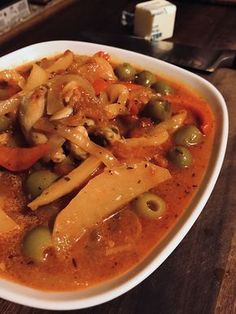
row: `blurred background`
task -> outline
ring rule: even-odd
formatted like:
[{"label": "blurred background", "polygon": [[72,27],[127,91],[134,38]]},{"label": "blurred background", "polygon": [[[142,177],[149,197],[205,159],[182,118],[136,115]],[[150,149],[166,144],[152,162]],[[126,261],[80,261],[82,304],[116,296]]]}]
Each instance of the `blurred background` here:
[{"label": "blurred background", "polygon": [[[121,18],[124,11],[132,13],[134,12],[135,5],[142,1],[131,0],[36,0],[0,0],[0,54],[2,55],[8,52],[29,44],[42,41],[56,39],[80,39],[80,32],[83,30],[101,32],[109,32],[113,34],[132,34],[132,26],[129,20],[127,26],[122,25]],[[172,1],[177,7],[174,35],[172,39],[173,42],[186,43],[200,47],[210,47],[228,49],[236,49],[236,29],[235,25],[236,15],[236,0],[210,0],[194,1],[190,0],[182,1],[177,1]]]}]

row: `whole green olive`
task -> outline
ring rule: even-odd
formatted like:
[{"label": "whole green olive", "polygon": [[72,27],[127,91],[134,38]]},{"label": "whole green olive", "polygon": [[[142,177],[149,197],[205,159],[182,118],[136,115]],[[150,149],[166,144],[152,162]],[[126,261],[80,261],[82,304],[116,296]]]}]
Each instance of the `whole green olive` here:
[{"label": "whole green olive", "polygon": [[171,103],[168,101],[163,99],[157,98],[152,98],[147,104],[144,109],[143,112],[144,116],[150,117],[154,122],[157,122],[164,121],[170,118],[172,113]]},{"label": "whole green olive", "polygon": [[156,82],[156,76],[152,73],[148,71],[141,71],[143,72],[139,72],[136,77],[135,81],[136,83],[146,87],[150,87],[152,85]]},{"label": "whole green olive", "polygon": [[37,263],[42,262],[45,260],[45,251],[48,247],[52,246],[52,240],[51,235],[49,229],[45,226],[37,226],[26,234],[23,241],[23,251],[26,256],[30,257],[33,261]]},{"label": "whole green olive", "polygon": [[157,81],[159,82],[155,82],[152,86],[152,87],[156,92],[161,94],[164,95],[169,95],[173,93],[174,91],[172,87],[170,85],[163,81]]},{"label": "whole green olive", "polygon": [[153,219],[161,218],[165,213],[166,211],[166,204],[164,200],[162,198],[155,194],[151,192],[146,192],[138,196],[134,201],[134,208],[137,213],[138,214],[146,218]]},{"label": "whole green olive", "polygon": [[0,117],[0,132],[6,131],[10,126],[11,124],[11,120],[7,117],[3,115],[3,116]]},{"label": "whole green olive", "polygon": [[176,146],[170,150],[168,156],[169,154],[169,158],[173,164],[180,168],[188,168],[192,165],[193,161],[192,155],[191,154],[187,148],[180,146]]},{"label": "whole green olive", "polygon": [[135,79],[136,71],[133,66],[128,63],[124,63],[117,66],[114,71],[119,80],[126,81],[133,81]]},{"label": "whole green olive", "polygon": [[28,177],[25,183],[25,186],[27,191],[30,195],[31,198],[35,198],[42,193],[42,191],[52,184],[58,177],[59,176],[55,173],[49,170],[39,170],[31,173]]},{"label": "whole green olive", "polygon": [[190,146],[196,145],[202,142],[203,136],[199,129],[196,126],[192,125],[187,125],[189,126],[184,126],[177,130],[174,135],[174,137],[173,135],[174,141],[177,145]]}]

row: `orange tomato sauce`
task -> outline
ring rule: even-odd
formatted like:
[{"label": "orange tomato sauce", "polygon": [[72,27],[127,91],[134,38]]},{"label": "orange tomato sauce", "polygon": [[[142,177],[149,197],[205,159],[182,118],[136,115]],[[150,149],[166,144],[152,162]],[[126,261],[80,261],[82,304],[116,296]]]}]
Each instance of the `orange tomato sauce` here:
[{"label": "orange tomato sauce", "polygon": [[[32,213],[27,207],[27,197],[24,191],[24,185],[25,173],[16,174],[3,171],[0,176],[1,195],[8,196],[9,200],[4,209],[15,221],[20,223],[23,227],[21,232],[16,231],[9,237],[0,237],[0,276],[16,282],[39,289],[60,291],[82,289],[102,282],[123,274],[143,260],[160,242],[168,233],[188,207],[199,187],[206,171],[211,154],[215,131],[215,124],[214,117],[209,106],[204,99],[180,83],[169,82],[175,91],[175,95],[165,96],[172,103],[174,112],[184,108],[189,111],[188,120],[200,123],[202,130],[205,134],[201,144],[189,148],[194,160],[193,165],[187,169],[179,169],[168,161],[168,165],[172,178],[152,190],[164,199],[167,205],[167,213],[160,219],[145,219],[135,214],[132,202],[122,209],[88,231],[63,259],[58,258],[53,250],[48,249],[46,262],[37,264],[22,254],[22,242],[25,235],[33,226],[43,224],[51,220],[68,202],[75,193],[69,195],[53,203],[45,206]],[[164,152],[173,145],[172,138],[163,147]]]}]

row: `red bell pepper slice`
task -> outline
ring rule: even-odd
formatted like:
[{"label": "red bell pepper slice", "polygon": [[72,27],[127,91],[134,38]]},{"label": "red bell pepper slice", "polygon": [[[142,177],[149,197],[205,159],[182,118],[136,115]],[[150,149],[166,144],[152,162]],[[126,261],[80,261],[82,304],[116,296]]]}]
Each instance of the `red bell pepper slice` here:
[{"label": "red bell pepper slice", "polygon": [[18,172],[18,171],[22,171],[28,169],[41,158],[46,155],[50,152],[50,145],[46,143],[47,144],[41,144],[33,147],[27,148],[12,147],[2,146],[0,148],[0,165],[8,170]]},{"label": "red bell pepper slice", "polygon": [[103,91],[107,89],[106,88],[111,84],[111,81],[107,81],[101,78],[98,79],[93,82],[93,87],[95,91],[95,94],[98,95]]}]

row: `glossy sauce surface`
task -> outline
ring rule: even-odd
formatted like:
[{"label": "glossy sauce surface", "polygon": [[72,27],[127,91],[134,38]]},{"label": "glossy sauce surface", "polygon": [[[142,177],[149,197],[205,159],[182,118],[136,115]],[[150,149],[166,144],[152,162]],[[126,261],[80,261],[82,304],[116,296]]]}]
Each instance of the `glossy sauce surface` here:
[{"label": "glossy sauce surface", "polygon": [[[47,290],[67,290],[82,289],[112,278],[122,274],[144,259],[148,254],[170,230],[188,207],[199,187],[206,171],[211,154],[215,130],[215,122],[209,106],[200,96],[191,91],[180,83],[168,82],[175,90],[174,95],[165,96],[172,104],[174,113],[184,109],[188,110],[187,124],[196,123],[201,124],[202,118],[201,113],[206,116],[211,116],[212,123],[207,129],[200,144],[189,148],[194,160],[193,165],[187,169],[179,169],[169,161],[167,166],[172,176],[170,180],[162,183],[151,190],[164,199],[167,205],[167,213],[159,219],[146,219],[137,215],[132,202],[89,230],[85,234],[63,259],[57,257],[54,250],[48,248],[46,262],[39,264],[35,263],[22,253],[22,242],[24,237],[33,226],[48,223],[66,205],[73,196],[75,192],[52,203],[44,206],[32,213],[27,206],[28,200],[24,188],[25,173],[16,174],[3,171],[0,176],[1,195],[7,198],[4,209],[21,227],[20,231],[16,230],[9,236],[0,238],[0,270],[1,276],[32,287]],[[163,155],[166,159],[167,152],[173,145],[172,136],[162,147]],[[140,148],[140,155],[145,155],[145,147]],[[146,148],[146,155],[150,156],[150,149]],[[126,128],[123,122],[121,127]],[[119,121],[114,122],[119,126]],[[134,132],[139,132],[138,127]]]}]

